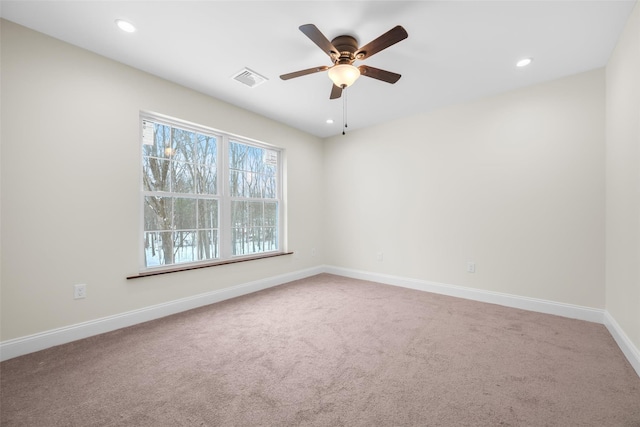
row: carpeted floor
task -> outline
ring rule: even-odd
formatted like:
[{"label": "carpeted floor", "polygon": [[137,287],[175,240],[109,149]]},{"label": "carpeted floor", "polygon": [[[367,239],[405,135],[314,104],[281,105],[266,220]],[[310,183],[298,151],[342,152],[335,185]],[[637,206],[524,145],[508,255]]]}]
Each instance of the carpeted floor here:
[{"label": "carpeted floor", "polygon": [[640,380],[603,325],[323,274],[275,288],[3,362],[0,366],[1,426],[466,426],[640,426]]}]

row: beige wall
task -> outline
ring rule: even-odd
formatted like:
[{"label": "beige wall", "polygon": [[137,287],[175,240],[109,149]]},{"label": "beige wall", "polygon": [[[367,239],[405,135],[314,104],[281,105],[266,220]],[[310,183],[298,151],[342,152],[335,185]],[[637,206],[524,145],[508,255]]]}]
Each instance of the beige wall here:
[{"label": "beige wall", "polygon": [[[604,137],[604,69],[589,72],[424,114],[331,138],[325,142],[325,190],[328,209],[325,235],[326,263],[340,267],[456,285],[596,308],[604,308]],[[466,273],[468,260],[476,263],[476,274]],[[383,253],[382,262],[377,260],[378,251]]]},{"label": "beige wall", "polygon": [[640,4],[638,2],[612,55],[606,69],[607,110],[606,123],[607,130],[606,157],[607,172],[606,177],[606,309],[625,332],[636,348],[640,350],[640,76]]},{"label": "beige wall", "polygon": [[[640,349],[640,157],[638,119],[638,6],[606,70],[596,70],[323,140],[2,20],[1,133],[2,241],[0,341],[74,324],[322,264],[457,285],[608,310]],[[129,281],[124,278],[138,271],[140,149],[138,138],[138,111],[149,110],[271,143],[287,149],[289,246],[297,255]],[[74,283],[87,283],[89,298],[76,302],[71,297]],[[476,263],[476,274],[465,272],[468,260]],[[605,163],[605,104],[607,109]]]},{"label": "beige wall", "polygon": [[[311,257],[312,247],[321,253],[321,228],[309,225],[322,223],[322,141],[296,130],[8,22],[2,21],[1,137],[2,141],[2,204],[1,341],[116,314],[263,278],[306,269],[320,264],[319,256]],[[138,273],[139,253],[140,167],[139,110],[153,111],[259,140],[285,148],[288,165],[288,193],[289,247],[296,255],[127,281],[124,277]],[[88,299],[72,300],[75,283],[87,283]]]}]

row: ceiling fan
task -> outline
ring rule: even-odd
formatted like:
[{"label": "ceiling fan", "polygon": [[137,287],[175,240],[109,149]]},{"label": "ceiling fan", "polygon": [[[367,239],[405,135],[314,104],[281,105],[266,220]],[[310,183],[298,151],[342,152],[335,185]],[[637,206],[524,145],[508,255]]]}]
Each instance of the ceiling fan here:
[{"label": "ceiling fan", "polygon": [[328,70],[328,74],[333,83],[330,99],[340,98],[344,89],[354,83],[360,75],[365,76],[393,84],[399,80],[401,75],[396,73],[364,65],[356,67],[352,64],[357,60],[363,60],[407,38],[408,34],[402,26],[398,25],[362,47],[358,47],[358,42],[354,37],[347,35],[340,35],[329,41],[314,24],[306,24],[299,27],[302,32],[331,58],[334,66],[320,66],[285,74],[280,76],[281,80],[286,80]]}]

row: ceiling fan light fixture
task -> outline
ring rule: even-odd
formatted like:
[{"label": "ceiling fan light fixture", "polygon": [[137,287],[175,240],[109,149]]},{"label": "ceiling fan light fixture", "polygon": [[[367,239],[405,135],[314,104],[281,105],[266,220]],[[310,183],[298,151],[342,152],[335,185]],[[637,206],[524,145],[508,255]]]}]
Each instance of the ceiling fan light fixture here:
[{"label": "ceiling fan light fixture", "polygon": [[331,67],[328,71],[328,75],[334,84],[335,85],[343,89],[350,86],[359,78],[360,74],[360,70],[356,67],[352,65],[348,64],[338,64]]}]

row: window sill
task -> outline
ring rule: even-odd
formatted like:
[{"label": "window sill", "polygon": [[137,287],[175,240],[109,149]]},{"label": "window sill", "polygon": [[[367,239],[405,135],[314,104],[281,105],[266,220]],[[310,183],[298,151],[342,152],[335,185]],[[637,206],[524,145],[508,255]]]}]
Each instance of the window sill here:
[{"label": "window sill", "polygon": [[176,266],[176,267],[158,270],[152,270],[139,273],[139,274],[126,277],[127,280],[132,279],[166,274],[178,272],[219,266],[244,262],[250,261],[270,258],[293,254],[293,252],[279,252],[275,253],[272,253],[240,258],[221,261],[217,261],[204,264],[185,266]]}]

